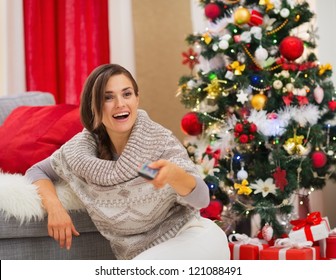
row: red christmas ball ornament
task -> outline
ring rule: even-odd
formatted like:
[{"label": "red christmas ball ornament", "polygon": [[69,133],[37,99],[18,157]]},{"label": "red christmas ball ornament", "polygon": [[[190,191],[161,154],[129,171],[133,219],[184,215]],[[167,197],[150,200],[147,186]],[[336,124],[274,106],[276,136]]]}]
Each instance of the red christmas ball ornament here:
[{"label": "red christmas ball ornament", "polygon": [[336,109],[336,101],[334,100],[332,100],[328,102],[328,106],[331,111],[335,111]]},{"label": "red christmas ball ornament", "polygon": [[257,130],[257,126],[253,123],[251,123],[250,126],[249,130],[251,133],[255,133]]},{"label": "red christmas ball ornament", "polygon": [[292,61],[298,58],[302,55],[304,50],[304,46],[303,42],[300,38],[293,36],[288,36],[283,39],[280,44],[279,47],[280,54],[287,59],[291,61]]},{"label": "red christmas ball ornament", "polygon": [[239,133],[243,132],[244,128],[243,124],[241,123],[237,123],[235,126],[234,131]]},{"label": "red christmas ball ornament", "polygon": [[239,136],[239,142],[243,144],[245,144],[249,142],[249,136],[245,134],[243,134]]},{"label": "red christmas ball ornament", "polygon": [[217,4],[213,3],[210,3],[206,5],[204,9],[205,15],[208,18],[212,20],[214,20],[219,17],[220,13],[221,13],[221,9],[220,8]]},{"label": "red christmas ball ornament", "polygon": [[325,166],[327,162],[327,157],[325,153],[321,151],[317,151],[313,152],[311,157],[312,161],[312,164],[314,168],[321,168]]},{"label": "red christmas ball ornament", "polygon": [[202,124],[199,120],[198,115],[194,112],[190,112],[186,114],[185,114],[182,119],[181,122],[181,127],[182,131],[188,135],[195,136],[196,136],[202,133],[203,128]]}]

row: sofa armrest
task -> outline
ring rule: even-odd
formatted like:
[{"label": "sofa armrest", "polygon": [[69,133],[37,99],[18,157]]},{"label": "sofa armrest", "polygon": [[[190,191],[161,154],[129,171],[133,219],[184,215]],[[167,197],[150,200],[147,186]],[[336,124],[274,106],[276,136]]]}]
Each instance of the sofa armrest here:
[{"label": "sofa armrest", "polygon": [[51,93],[43,92],[35,92],[31,91],[33,92],[25,92],[17,95],[0,97],[0,125],[2,125],[7,116],[16,108],[20,106],[34,106],[53,105],[55,104],[55,100],[53,95]]}]

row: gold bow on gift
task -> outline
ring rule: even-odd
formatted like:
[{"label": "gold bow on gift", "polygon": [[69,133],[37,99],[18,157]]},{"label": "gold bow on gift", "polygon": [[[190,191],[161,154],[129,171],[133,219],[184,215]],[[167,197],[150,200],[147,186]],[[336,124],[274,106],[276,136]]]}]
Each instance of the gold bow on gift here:
[{"label": "gold bow on gift", "polygon": [[303,142],[304,136],[301,135],[301,136],[294,135],[294,137],[287,140],[283,146],[286,151],[291,155],[295,154],[302,155],[306,154],[307,150],[307,148],[303,146]]},{"label": "gold bow on gift", "polygon": [[266,6],[266,11],[268,11],[274,8],[274,4],[273,3],[272,4],[270,0],[260,0],[259,3],[259,5],[263,5]]},{"label": "gold bow on gift", "polygon": [[235,183],[234,186],[235,189],[238,189],[237,194],[239,195],[243,194],[245,195],[249,195],[252,191],[253,190],[249,187],[248,186],[249,183],[248,182],[246,179],[244,179],[241,184]]},{"label": "gold bow on gift", "polygon": [[240,62],[239,61],[235,61],[229,65],[229,69],[232,70],[234,70],[234,74],[237,75],[242,75],[242,73],[245,69],[245,64],[240,64]]},{"label": "gold bow on gift", "polygon": [[330,70],[331,72],[332,68],[331,64],[327,63],[329,64],[322,65],[319,67],[319,71],[318,73],[319,75],[323,75],[327,70]]}]

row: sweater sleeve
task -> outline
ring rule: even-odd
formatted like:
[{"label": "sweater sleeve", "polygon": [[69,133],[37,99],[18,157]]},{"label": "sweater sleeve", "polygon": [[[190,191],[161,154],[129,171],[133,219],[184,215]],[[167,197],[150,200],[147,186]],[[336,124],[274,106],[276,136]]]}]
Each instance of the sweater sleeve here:
[{"label": "sweater sleeve", "polygon": [[206,184],[203,179],[200,178],[195,176],[196,182],[196,186],[193,191],[186,196],[180,198],[182,199],[187,203],[198,209],[204,208],[208,206],[210,201],[208,186]]},{"label": "sweater sleeve", "polygon": [[60,178],[54,170],[51,165],[50,157],[47,158],[37,163],[31,167],[26,171],[25,176],[29,181],[31,183],[32,183],[38,180],[44,179],[48,179],[52,181],[52,182],[56,182],[61,179]]},{"label": "sweater sleeve", "polygon": [[178,202],[182,204],[187,204],[197,209],[205,208],[209,205],[210,199],[209,192],[209,188],[201,177],[194,163],[191,161],[185,148],[179,141],[176,137],[172,135],[167,143],[166,149],[162,157],[176,164],[180,167],[184,169],[186,172],[195,177],[196,181],[196,185],[192,192],[185,196],[178,196]]}]

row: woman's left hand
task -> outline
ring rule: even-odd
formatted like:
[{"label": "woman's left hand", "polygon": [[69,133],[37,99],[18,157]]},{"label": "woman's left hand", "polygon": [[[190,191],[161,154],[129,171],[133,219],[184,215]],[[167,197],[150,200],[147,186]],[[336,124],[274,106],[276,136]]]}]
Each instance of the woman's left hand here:
[{"label": "woman's left hand", "polygon": [[167,160],[160,159],[160,160],[153,162],[148,165],[150,168],[159,169],[159,171],[154,179],[150,181],[156,188],[161,188],[168,184],[175,189],[175,190],[179,195],[184,196],[188,195],[196,186],[196,181],[194,177],[186,172],[186,171],[175,164]]}]

